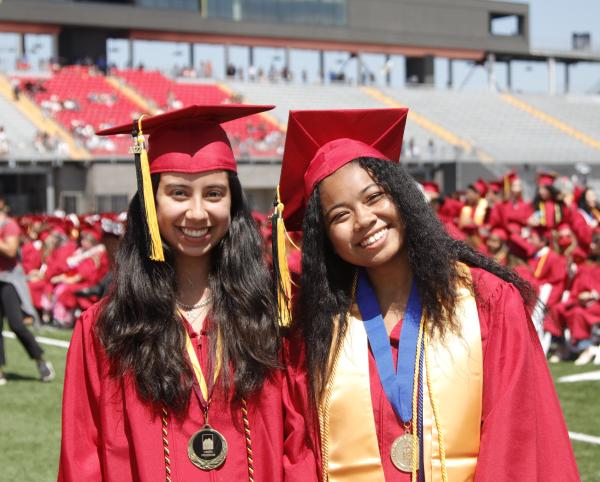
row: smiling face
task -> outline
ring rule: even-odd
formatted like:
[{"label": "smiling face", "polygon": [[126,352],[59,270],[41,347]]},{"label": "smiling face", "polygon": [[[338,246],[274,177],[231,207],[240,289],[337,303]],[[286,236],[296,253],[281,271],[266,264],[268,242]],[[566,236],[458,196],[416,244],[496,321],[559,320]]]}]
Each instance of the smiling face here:
[{"label": "smiling face", "polygon": [[231,219],[231,195],[227,173],[223,171],[212,171],[200,173],[162,173],[160,179],[156,195],[157,213],[158,223],[161,235],[178,256],[195,257],[203,256],[210,252],[227,233]]},{"label": "smiling face", "polygon": [[396,206],[391,197],[373,179],[366,170],[355,163],[349,163],[322,181],[319,188],[320,199],[326,231],[335,251],[343,260],[354,265],[367,268],[378,268],[395,260],[406,251],[404,247],[405,230]]}]

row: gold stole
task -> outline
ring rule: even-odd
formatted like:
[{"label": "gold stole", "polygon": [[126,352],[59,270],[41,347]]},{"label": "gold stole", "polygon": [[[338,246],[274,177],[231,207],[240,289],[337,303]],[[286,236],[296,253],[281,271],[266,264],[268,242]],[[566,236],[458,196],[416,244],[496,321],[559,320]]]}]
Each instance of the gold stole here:
[{"label": "gold stole", "polygon": [[[461,331],[458,335],[447,333],[442,343],[435,338],[428,341],[429,373],[424,365],[423,434],[425,481],[430,482],[442,480],[438,425],[442,431],[448,480],[473,480],[479,449],[482,406],[483,369],[480,327],[475,299],[467,288],[460,288],[457,303],[457,318],[461,324]],[[338,354],[334,357],[331,373],[319,411],[324,482],[385,481],[373,415],[369,376],[368,338],[356,308],[349,316],[347,330]],[[437,425],[433,415],[432,396],[438,413]]]},{"label": "gold stole", "polygon": [[487,214],[488,204],[487,200],[484,198],[478,201],[477,205],[473,209],[473,206],[466,205],[461,209],[460,218],[460,227],[467,225],[473,224],[477,226],[481,226],[484,224],[486,215]]}]

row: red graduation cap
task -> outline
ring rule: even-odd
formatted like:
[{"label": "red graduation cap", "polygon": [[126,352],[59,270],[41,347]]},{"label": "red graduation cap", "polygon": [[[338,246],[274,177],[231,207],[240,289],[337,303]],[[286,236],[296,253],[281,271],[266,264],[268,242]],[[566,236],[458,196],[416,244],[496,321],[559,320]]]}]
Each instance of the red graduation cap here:
[{"label": "red graduation cap", "polygon": [[[149,257],[156,261],[165,261],[156,214],[156,209],[150,174],[166,172],[196,173],[217,170],[236,171],[236,162],[227,135],[221,124],[236,119],[272,109],[273,105],[248,105],[226,104],[224,105],[196,105],[150,117],[143,116],[131,123],[99,131],[97,135],[131,134],[135,140],[133,151],[135,156],[138,190],[148,229]],[[144,134],[148,134],[149,151],[146,151]]]},{"label": "red graduation cap", "polygon": [[494,236],[505,242],[508,240],[508,235],[506,230],[502,228],[497,227],[497,228],[492,229],[490,233],[490,236]]},{"label": "red graduation cap", "polygon": [[496,180],[488,182],[489,190],[495,193],[501,193],[503,189],[503,181],[501,180]]},{"label": "red graduation cap", "polygon": [[540,172],[538,173],[537,184],[540,186],[547,186],[552,185],[557,177],[557,173],[551,172]]},{"label": "red graduation cap", "polygon": [[485,196],[488,190],[488,186],[486,182],[482,179],[480,178],[474,183],[469,186],[471,188],[477,192],[482,196]]},{"label": "red graduation cap", "polygon": [[371,157],[399,162],[403,136],[408,110],[404,108],[385,109],[319,110],[290,111],[279,188],[282,203],[285,207],[283,214],[287,228],[292,231],[300,230],[306,202],[316,185],[322,180],[349,162],[360,157]]},{"label": "red graduation cap", "polygon": [[426,193],[433,193],[440,194],[440,189],[439,185],[435,182],[429,181],[424,181],[420,183]]},{"label": "red graduation cap", "polygon": [[[273,109],[273,105],[254,105],[221,104],[217,105],[196,105],[150,117],[139,118],[141,131],[148,136],[148,157],[151,173],[172,172],[204,172],[212,170],[225,170],[236,171],[236,164],[228,137],[221,124],[243,117]],[[99,131],[97,135],[131,134],[135,124],[128,123],[123,125]]]}]

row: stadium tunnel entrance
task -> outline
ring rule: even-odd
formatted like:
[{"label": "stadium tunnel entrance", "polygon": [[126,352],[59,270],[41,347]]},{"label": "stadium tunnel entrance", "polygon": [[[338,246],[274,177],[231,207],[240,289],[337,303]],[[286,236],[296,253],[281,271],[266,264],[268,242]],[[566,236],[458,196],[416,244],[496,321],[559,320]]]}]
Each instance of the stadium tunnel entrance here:
[{"label": "stadium tunnel entrance", "polygon": [[4,167],[0,169],[0,195],[10,207],[12,215],[21,215],[31,213],[41,213],[45,212],[48,204],[48,179],[52,177],[51,173],[47,169],[41,168],[22,168]]}]

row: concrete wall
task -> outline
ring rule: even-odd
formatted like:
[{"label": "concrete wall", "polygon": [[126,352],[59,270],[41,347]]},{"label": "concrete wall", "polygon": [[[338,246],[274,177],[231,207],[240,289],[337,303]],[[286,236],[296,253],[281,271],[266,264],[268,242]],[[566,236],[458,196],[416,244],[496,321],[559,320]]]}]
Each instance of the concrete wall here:
[{"label": "concrete wall", "polygon": [[[245,38],[250,45],[253,37],[270,40],[272,46],[290,46],[290,39],[308,42],[331,42],[355,44],[377,48],[384,46],[395,48],[400,46],[522,53],[529,51],[528,16],[528,5],[477,0],[430,0],[426,2],[415,0],[348,0],[348,27],[237,22],[203,18],[198,14],[183,11],[140,8],[124,5],[55,2],[48,0],[5,0],[0,5],[0,22],[19,22],[31,24],[105,28],[117,33],[120,28],[125,33],[131,30],[196,34],[199,42],[204,34],[207,41],[224,42],[227,37]],[[515,14],[524,16],[525,31],[523,36],[515,37],[492,36],[488,30],[488,20],[490,12]]]}]

